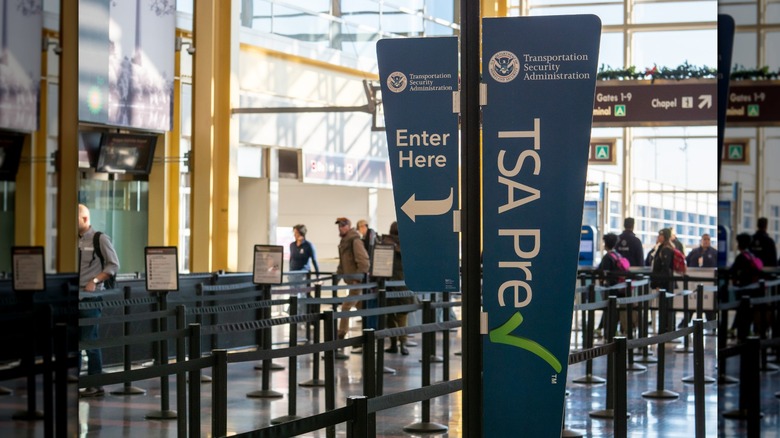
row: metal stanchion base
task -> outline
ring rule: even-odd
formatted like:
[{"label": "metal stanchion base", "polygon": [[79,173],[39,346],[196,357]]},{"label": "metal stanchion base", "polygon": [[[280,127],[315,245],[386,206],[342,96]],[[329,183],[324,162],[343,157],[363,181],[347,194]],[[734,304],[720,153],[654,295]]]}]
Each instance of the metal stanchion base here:
[{"label": "metal stanchion base", "polygon": [[[433,363],[441,363],[443,362],[443,358],[440,356],[439,356],[434,355],[430,356],[430,362]],[[421,359],[417,361],[422,363],[422,359]]]},{"label": "metal stanchion base", "polygon": [[585,384],[601,384],[606,382],[606,379],[590,374],[573,380],[574,383]]},{"label": "metal stanchion base", "polygon": [[[350,356],[344,353],[342,352],[344,351],[339,351],[334,354],[335,361],[336,360],[345,360],[349,358]],[[323,359],[324,361],[324,356]]]},{"label": "metal stanchion base", "polygon": [[627,371],[638,372],[642,372],[647,371],[647,367],[638,363],[634,362],[627,367]]},{"label": "metal stanchion base", "polygon": [[271,419],[270,423],[271,425],[275,425],[284,423],[296,420],[302,418],[301,416],[295,415],[285,415],[287,416],[276,417],[278,418]]},{"label": "metal stanchion base", "polygon": [[109,392],[113,395],[141,395],[146,393],[146,391],[138,387],[132,386],[127,386],[117,390]]},{"label": "metal stanchion base", "polygon": [[[694,384],[695,380],[694,376],[687,376],[683,378],[682,377],[681,381],[685,383]],[[708,376],[704,376],[703,381],[704,379],[704,384],[711,384],[716,382],[716,379],[712,377]]]},{"label": "metal stanchion base", "polygon": [[407,341],[403,344],[407,347],[414,347],[418,346],[418,343],[414,341],[407,339]]},{"label": "metal stanchion base", "polygon": [[146,419],[163,420],[169,420],[177,418],[177,412],[172,410],[164,410],[160,411],[154,411],[150,413],[145,416]]},{"label": "metal stanchion base", "polygon": [[594,418],[606,419],[610,419],[614,418],[614,409],[602,409],[604,410],[599,410],[591,411],[587,414],[591,417]]},{"label": "metal stanchion base", "polygon": [[211,383],[212,381],[212,380],[211,376],[207,376],[209,375],[202,374],[200,379],[201,383]]},{"label": "metal stanchion base", "polygon": [[[273,371],[285,370],[284,366],[271,362],[270,370]],[[262,362],[254,366],[255,371],[256,370],[262,370],[263,368]]]},{"label": "metal stanchion base", "polygon": [[569,429],[563,429],[561,436],[563,438],[577,438],[584,437],[584,432],[582,432],[577,430]]},{"label": "metal stanchion base", "polygon": [[739,383],[739,379],[733,377],[728,375],[722,374],[718,376],[718,384],[735,384]]},{"label": "metal stanchion base", "polygon": [[283,397],[283,394],[279,392],[271,390],[256,390],[258,391],[253,391],[246,394],[247,397],[256,398],[279,398]]},{"label": "metal stanchion base", "polygon": [[[750,414],[746,409],[738,409],[736,410],[729,411],[722,413],[723,417],[729,419],[744,420],[749,418]],[[763,418],[764,414],[760,412],[758,414],[759,418]]]},{"label": "metal stanchion base", "polygon": [[6,387],[0,387],[0,395],[9,395],[13,393],[14,392],[10,389]]},{"label": "metal stanchion base", "polygon": [[650,364],[654,364],[658,362],[659,361],[655,358],[650,356],[642,356],[642,357],[634,359],[634,363]]},{"label": "metal stanchion base", "polygon": [[693,352],[693,348],[690,344],[687,348],[683,345],[679,345],[673,349],[675,353],[679,353],[692,354]]},{"label": "metal stanchion base", "polygon": [[12,419],[16,420],[29,421],[34,421],[43,420],[44,416],[43,412],[39,410],[33,411],[21,411],[16,413],[12,415]]},{"label": "metal stanchion base", "polygon": [[396,374],[396,370],[390,367],[384,366],[383,369],[383,373],[386,374]]},{"label": "metal stanchion base", "polygon": [[417,422],[404,427],[403,430],[406,432],[434,433],[439,432],[446,432],[449,428],[446,426],[441,424],[430,422]]},{"label": "metal stanchion base", "polygon": [[299,383],[299,386],[304,387],[324,387],[325,385],[325,381],[321,379],[313,379],[302,382]]},{"label": "metal stanchion base", "polygon": [[769,363],[768,363],[764,366],[762,366],[758,369],[763,372],[772,372],[780,370],[780,368],[776,365]]},{"label": "metal stanchion base", "polygon": [[66,378],[67,383],[78,383],[79,380],[77,376],[69,374],[68,376],[67,374],[67,380]]},{"label": "metal stanchion base", "polygon": [[460,356],[462,355],[462,351],[457,351],[459,352],[455,352],[454,355]]},{"label": "metal stanchion base", "polygon": [[679,394],[675,392],[668,390],[655,390],[653,391],[648,391],[641,393],[642,397],[646,398],[655,399],[674,399],[679,398]]}]

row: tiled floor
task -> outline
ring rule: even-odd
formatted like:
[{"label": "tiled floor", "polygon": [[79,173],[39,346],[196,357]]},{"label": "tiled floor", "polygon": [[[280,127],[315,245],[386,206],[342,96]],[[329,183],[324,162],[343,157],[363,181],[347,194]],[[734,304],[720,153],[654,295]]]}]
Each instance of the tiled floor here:
[{"label": "tiled floor", "polygon": [[[682,377],[692,374],[693,355],[677,353],[673,350],[680,344],[667,344],[665,387],[680,394],[678,399],[656,400],[642,398],[641,393],[656,388],[656,365],[649,365],[648,371],[628,373],[628,430],[631,437],[693,437],[695,432],[693,386],[682,382]],[[145,414],[160,409],[159,381],[142,381],[135,384],[146,389],[146,394],[134,396],[107,395],[101,398],[76,400],[74,384],[70,436],[147,438],[176,436],[176,420],[146,420]],[[273,371],[271,388],[282,393],[284,397],[273,399],[248,398],[245,393],[261,388],[260,372],[254,369],[254,362],[229,365],[228,418],[228,432],[244,432],[269,425],[271,419],[287,414],[287,370]],[[584,375],[585,363],[570,366],[565,420],[567,429],[580,432],[586,437],[608,437],[613,435],[612,421],[590,418],[588,412],[604,408],[606,385],[578,385],[571,380]],[[746,436],[745,422],[721,419],[717,409],[734,409],[739,385],[706,385],[705,400],[707,436],[739,437]],[[44,435],[42,423],[11,420],[11,414],[26,407],[24,381],[3,382],[14,394],[0,396],[0,437],[35,437]],[[386,354],[386,365],[396,369],[396,374],[385,374],[385,394],[418,387],[421,383],[420,346],[410,348],[411,355]],[[762,403],[762,437],[780,437],[780,399],[774,396],[780,389],[780,372],[761,373]],[[377,437],[401,437],[416,436],[404,432],[402,427],[420,420],[421,408],[419,403],[385,411],[377,415]],[[346,361],[336,361],[337,406],[343,406],[348,395],[361,395],[361,355],[353,354]],[[443,437],[463,437],[460,414],[461,394],[457,393],[432,401],[431,406],[431,420],[450,427]],[[297,391],[299,416],[324,411],[324,389],[299,387]],[[202,389],[202,428],[204,436],[210,436],[211,385],[205,384]],[[715,337],[707,336],[705,340],[707,375],[715,376]],[[311,378],[312,357],[299,360],[298,380],[302,381]],[[457,355],[451,355],[451,378],[460,377],[461,358]],[[604,357],[594,360],[594,374],[604,376],[606,367]],[[440,381],[442,373],[442,364],[434,364],[432,381]],[[460,337],[453,333],[451,351],[460,351]],[[730,374],[738,376],[738,362],[729,360],[728,369]],[[175,410],[175,379],[171,378],[171,405]],[[343,425],[337,428],[337,436],[345,436],[345,429]],[[323,431],[308,436],[325,436]],[[278,364],[286,366],[287,361],[279,360]]]}]

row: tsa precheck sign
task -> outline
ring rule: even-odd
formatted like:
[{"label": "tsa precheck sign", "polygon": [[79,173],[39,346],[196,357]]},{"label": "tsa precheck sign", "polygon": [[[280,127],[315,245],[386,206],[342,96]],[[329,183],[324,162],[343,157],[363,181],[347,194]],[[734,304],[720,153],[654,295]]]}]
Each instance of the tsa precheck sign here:
[{"label": "tsa precheck sign", "polygon": [[406,285],[415,292],[450,292],[459,290],[458,235],[456,231],[458,200],[458,117],[453,101],[458,90],[457,37],[386,39],[377,42],[377,51],[394,196]]},{"label": "tsa precheck sign", "polygon": [[524,17],[483,19],[483,80],[486,90],[486,103],[483,107],[483,317],[487,331],[483,337],[483,424],[485,437],[540,437],[561,436],[573,298],[572,292],[576,277],[601,25],[596,15]]}]

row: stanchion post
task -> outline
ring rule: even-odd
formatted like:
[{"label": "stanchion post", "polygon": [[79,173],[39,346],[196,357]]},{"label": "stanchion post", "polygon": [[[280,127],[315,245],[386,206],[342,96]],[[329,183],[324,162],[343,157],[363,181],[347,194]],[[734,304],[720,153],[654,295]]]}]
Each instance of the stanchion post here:
[{"label": "stanchion post", "polygon": [[68,357],[67,340],[67,324],[63,323],[57,323],[54,328],[55,379],[55,408],[55,428],[54,432],[56,437],[63,437],[67,436],[68,411],[67,392]]},{"label": "stanchion post", "polygon": [[[704,357],[703,321],[700,318],[693,321],[694,331],[693,347],[694,361],[694,402],[695,424],[695,438],[703,438],[706,436],[704,392],[704,374],[705,370]],[[701,294],[701,284],[696,292]]]},{"label": "stanchion post", "polygon": [[227,436],[227,350],[223,349],[212,350],[212,355],[214,358],[212,394],[212,436],[217,437]]},{"label": "stanchion post", "polygon": [[[189,387],[189,429],[191,437],[200,437],[201,433],[201,429],[200,422],[201,418],[200,414],[201,398],[201,368],[189,371],[189,377],[188,381]],[[189,342],[189,356],[190,360],[199,359],[201,356],[201,325],[198,323],[193,323],[188,325],[190,329]]]},{"label": "stanchion post", "polygon": [[[678,398],[680,394],[665,389],[665,343],[659,343],[657,346],[657,353],[658,357],[656,383],[656,390],[643,392],[642,397],[654,399],[671,399]],[[667,298],[665,290],[661,289],[659,300],[659,334],[667,333],[669,326],[668,318],[669,314],[669,298]]]},{"label": "stanchion post", "polygon": [[[375,331],[369,328],[363,330],[363,385],[364,386],[363,395],[369,399],[377,396],[377,375],[382,376],[382,372],[376,373],[377,367],[375,359],[376,355],[375,347],[376,343]],[[369,431],[376,429],[376,414],[371,414],[366,416],[367,426]]]},{"label": "stanchion post", "polygon": [[[152,412],[146,415],[146,419],[156,419],[167,420],[177,418],[177,412],[170,409],[170,396],[169,377],[167,374],[160,377],[161,397],[161,408],[159,412]],[[168,328],[168,319],[164,312],[167,311],[167,291],[161,291],[157,293],[158,303],[158,310],[164,314],[156,321],[157,333],[165,333]],[[163,365],[168,364],[168,345],[167,340],[164,336],[157,344],[157,363]]]},{"label": "stanchion post", "polygon": [[[271,359],[266,359],[262,361],[262,383],[261,387],[263,391],[268,391],[270,388],[270,376],[272,364]],[[272,337],[271,328],[269,327],[261,330],[262,341],[261,345],[263,350],[270,350],[272,347]],[[271,296],[270,285],[262,285],[262,300],[270,300]],[[270,314],[271,308],[270,306],[261,308],[262,320],[266,320],[270,319]]]},{"label": "stanchion post", "polygon": [[760,411],[760,372],[759,368],[760,344],[760,338],[756,336],[751,336],[746,339],[746,346],[741,357],[740,368],[748,370],[741,376],[740,393],[740,406],[744,402],[747,420],[747,432],[748,438],[758,438],[761,434],[760,419],[762,415]]},{"label": "stanchion post", "polygon": [[[297,384],[297,355],[294,354],[289,356],[288,363],[288,416],[293,417],[297,415]],[[296,346],[297,334],[297,322],[291,321],[289,329],[289,347],[292,348]],[[297,316],[298,312],[298,297],[290,295],[290,299],[289,312],[290,316]]]},{"label": "stanchion post", "polygon": [[353,408],[354,419],[347,424],[347,438],[368,438],[375,435],[375,429],[372,435],[368,422],[368,398],[363,396],[351,396],[347,398],[347,405]]},{"label": "stanchion post", "polygon": [[53,324],[50,305],[40,305],[37,312],[36,323],[40,331],[41,347],[41,352],[43,360],[43,402],[44,424],[44,437],[54,437],[54,406],[52,356],[52,335]]},{"label": "stanchion post", "polygon": [[[435,332],[428,332],[423,335],[422,362],[422,387],[430,386],[431,376],[430,377],[431,369],[432,347],[435,342],[431,335],[435,336]],[[430,299],[423,302],[423,316],[424,324],[436,322]],[[422,420],[424,424],[430,422],[430,399],[426,399],[422,401]]]},{"label": "stanchion post", "polygon": [[[177,416],[177,436],[180,438],[186,438],[187,434],[187,392],[186,375],[183,371],[176,374],[176,385],[177,411],[182,413]],[[182,363],[186,362],[186,336],[178,336],[176,340],[176,357],[177,363]],[[184,305],[178,305],[176,308],[176,323],[177,331],[182,330],[186,328],[186,310]]]},{"label": "stanchion post", "polygon": [[[315,351],[312,355],[312,376],[311,380],[302,382],[298,385],[305,387],[321,387],[325,385],[324,380],[320,379],[320,353]],[[312,344],[317,344],[321,342],[321,331],[320,326],[322,319],[321,317],[314,322],[313,333],[311,340]],[[320,315],[320,304],[310,304],[307,308],[309,309],[308,313]],[[321,296],[321,284],[315,284],[315,298],[319,299]]]},{"label": "stanchion post", "polygon": [[[144,394],[146,391],[138,387],[132,386],[132,382],[128,380],[124,382],[122,389],[112,391],[112,394],[117,395],[135,395]],[[130,344],[125,344],[123,347],[123,371],[126,372],[131,371],[131,348]],[[122,330],[122,336],[129,336],[131,332],[131,322],[127,321],[123,323]],[[123,297],[126,301],[131,299],[132,295],[132,288],[129,286],[123,286]],[[129,305],[123,305],[123,313],[126,317],[131,314],[130,307]]]},{"label": "stanchion post", "polygon": [[[443,331],[442,349],[443,367],[442,372],[443,376],[442,381],[449,381],[450,369],[450,360],[449,353],[450,349],[449,340],[450,342],[449,328]],[[450,313],[451,307],[442,307],[443,316],[443,320],[445,323],[450,321]],[[450,305],[450,292],[442,292],[442,304]]]},{"label": "stanchion post", "polygon": [[626,366],[627,358],[627,342],[625,337],[615,337],[616,346],[616,350],[613,356],[615,374],[614,395],[615,402],[614,405],[614,433],[615,438],[626,438],[627,434],[627,384],[626,380],[627,372]]},{"label": "stanchion post", "polygon": [[[329,349],[325,351],[324,358],[325,365],[324,369],[325,377],[325,408],[327,412],[335,409],[335,353],[333,349]],[[335,323],[332,310],[328,310],[324,312],[324,330],[325,342],[332,342],[335,338]],[[335,426],[327,426],[326,433],[327,438],[335,438]]]}]

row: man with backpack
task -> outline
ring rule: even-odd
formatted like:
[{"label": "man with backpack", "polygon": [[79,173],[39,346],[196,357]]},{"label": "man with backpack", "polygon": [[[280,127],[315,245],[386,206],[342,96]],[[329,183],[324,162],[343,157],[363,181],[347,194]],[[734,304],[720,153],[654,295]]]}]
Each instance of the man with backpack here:
[{"label": "man with backpack", "polygon": [[[79,239],[78,243],[80,264],[79,275],[80,302],[101,301],[101,297],[94,292],[110,288],[115,284],[115,277],[119,269],[119,260],[110,238],[103,233],[95,231],[91,225],[90,211],[84,204],[78,204],[78,227]],[[102,353],[100,349],[86,349],[88,364],[88,375],[102,374]],[[82,326],[80,330],[82,341],[98,339],[98,325],[90,326]],[[102,387],[87,388],[80,392],[80,397],[97,397],[105,394]],[[79,318],[95,318],[101,315],[100,308],[79,310]],[[79,359],[79,369],[82,367]]]}]

